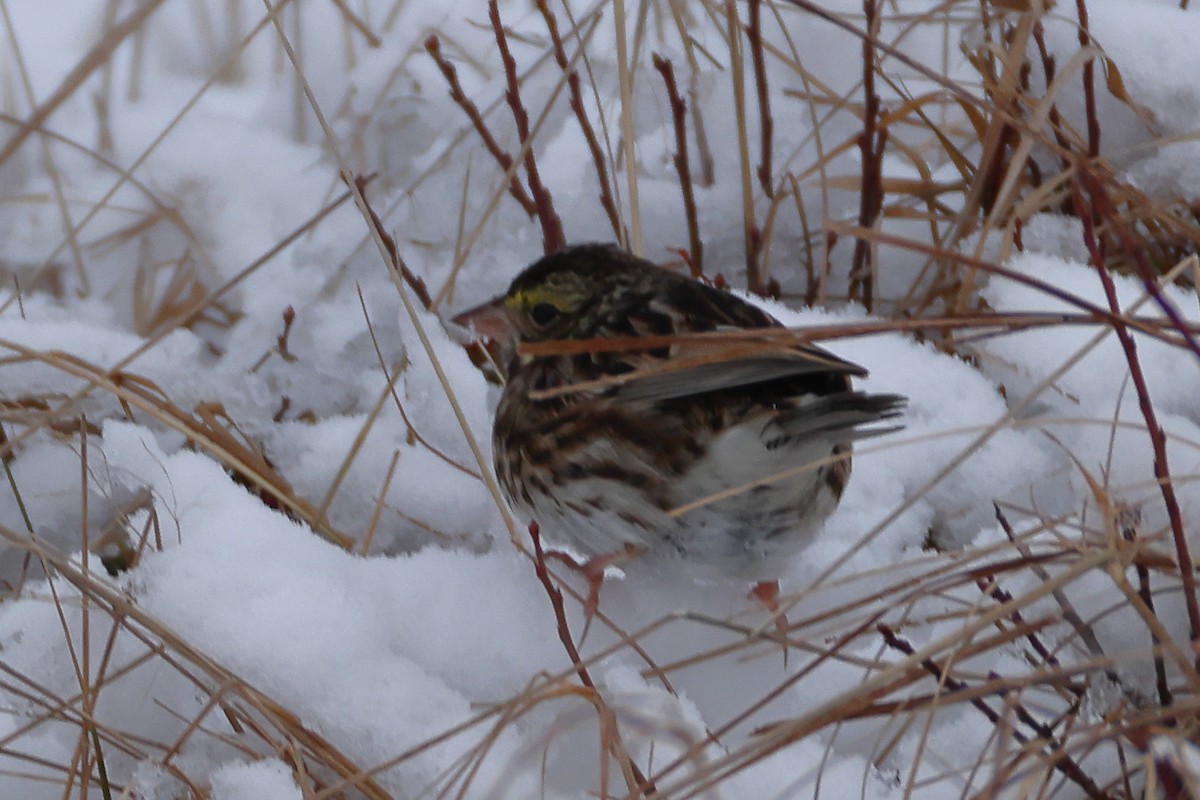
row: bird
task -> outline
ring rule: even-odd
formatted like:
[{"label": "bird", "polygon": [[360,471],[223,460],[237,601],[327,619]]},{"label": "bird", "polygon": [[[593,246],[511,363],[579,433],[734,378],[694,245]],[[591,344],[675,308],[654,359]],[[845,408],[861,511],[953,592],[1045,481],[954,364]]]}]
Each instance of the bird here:
[{"label": "bird", "polygon": [[504,293],[454,317],[455,322],[499,343],[504,383],[495,414],[492,439],[495,474],[509,504],[518,515],[535,522],[547,537],[602,568],[627,558],[686,573],[703,582],[734,580],[757,584],[753,594],[768,604],[789,561],[806,546],[838,503],[850,477],[852,443],[861,438],[893,431],[907,399],[897,394],[873,394],[855,390],[850,382],[868,371],[818,346],[803,342],[770,314],[731,292],[659,266],[609,243],[572,245],[541,258],[518,274]]}]

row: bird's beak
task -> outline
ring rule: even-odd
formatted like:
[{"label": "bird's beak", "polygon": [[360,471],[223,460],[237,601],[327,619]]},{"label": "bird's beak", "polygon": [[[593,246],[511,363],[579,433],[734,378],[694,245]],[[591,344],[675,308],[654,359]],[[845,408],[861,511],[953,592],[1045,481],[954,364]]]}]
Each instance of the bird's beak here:
[{"label": "bird's beak", "polygon": [[475,336],[496,341],[503,341],[512,335],[512,326],[503,306],[503,297],[499,296],[479,305],[461,312],[453,317],[451,321],[458,325],[471,330]]}]

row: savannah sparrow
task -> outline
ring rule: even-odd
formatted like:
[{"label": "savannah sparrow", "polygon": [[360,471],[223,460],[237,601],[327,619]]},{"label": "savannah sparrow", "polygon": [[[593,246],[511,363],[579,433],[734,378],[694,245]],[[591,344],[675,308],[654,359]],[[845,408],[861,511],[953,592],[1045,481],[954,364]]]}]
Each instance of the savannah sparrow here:
[{"label": "savannah sparrow", "polygon": [[456,321],[503,343],[506,380],[493,427],[495,469],[501,486],[517,513],[536,520],[546,535],[593,559],[634,550],[657,562],[682,560],[700,577],[758,581],[779,578],[788,557],[800,549],[838,502],[849,476],[851,441],[883,431],[875,423],[899,416],[904,397],[852,391],[850,379],[866,370],[825,350],[777,336],[778,320],[732,294],[661,268],[610,245],[588,244],[567,248],[538,261],[517,276],[505,294],[456,317]]}]

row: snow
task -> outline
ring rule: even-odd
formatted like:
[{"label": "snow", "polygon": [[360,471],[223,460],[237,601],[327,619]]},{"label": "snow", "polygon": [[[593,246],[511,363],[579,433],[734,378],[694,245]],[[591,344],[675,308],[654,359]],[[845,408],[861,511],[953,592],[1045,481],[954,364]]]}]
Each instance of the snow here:
[{"label": "snow", "polygon": [[[956,356],[899,332],[830,340],[828,347],[871,371],[859,388],[908,396],[903,431],[859,444],[843,502],[799,557],[783,567],[782,589],[807,650],[755,640],[773,624],[742,586],[699,584],[686,575],[631,569],[604,582],[598,618],[584,624],[582,579],[551,562],[567,589],[567,620],[611,718],[601,716],[575,676],[546,593],[478,474],[490,467],[490,423],[497,395],[441,318],[499,290],[540,251],[541,233],[502,192],[502,182],[422,47],[436,30],[466,89],[483,106],[502,94],[503,78],[482,4],[350,3],[382,40],[369,49],[333,4],[309,4],[283,27],[303,39],[305,71],[338,139],[325,143],[311,115],[296,123],[297,90],[268,23],[231,72],[205,86],[262,9],[208,0],[165,3],[134,47],[118,48],[109,78],[97,74],[50,116],[47,127],[81,146],[50,148],[75,225],[115,190],[81,231],[78,270],[36,136],[0,167],[0,422],[14,448],[0,490],[0,633],[0,797],[57,798],[81,745],[81,687],[105,679],[87,711],[103,728],[108,778],[141,800],[187,796],[197,787],[214,800],[291,800],[312,795],[284,725],[292,719],[351,768],[316,776],[328,786],[361,768],[391,797],[432,796],[449,786],[469,797],[581,798],[623,784],[617,764],[600,756],[614,731],[645,772],[679,761],[662,786],[698,781],[733,757],[759,755],[701,797],[894,797],[955,798],[981,790],[991,776],[970,772],[995,743],[995,727],[966,704],[915,716],[910,730],[897,717],[866,717],[755,752],[780,720],[809,720],[905,657],[872,633],[884,619],[917,650],[960,635],[968,610],[994,607],[964,571],[1009,543],[995,515],[1002,508],[1031,548],[1102,538],[1108,529],[1091,484],[1103,484],[1165,552],[1168,521],[1153,470],[1153,452],[1120,343],[1096,325],[1042,327],[978,340]],[[1137,187],[1162,196],[1200,198],[1195,136],[1200,124],[1199,14],[1166,2],[1090,3],[1092,34],[1142,108],[1103,95],[1104,149]],[[712,186],[696,185],[709,273],[742,280],[741,175],[733,151],[732,79],[701,56],[694,87],[686,82],[688,54],[675,36],[652,45],[673,59],[688,102],[701,104],[718,157]],[[1186,351],[1137,333],[1137,353],[1162,426],[1184,520],[1200,516],[1200,374]],[[635,83],[640,196],[647,255],[663,260],[687,243],[669,120],[657,75],[647,66]],[[97,39],[108,3],[8,3],[35,100],[44,100]],[[561,98],[538,134],[538,160],[571,240],[612,239],[577,122]],[[353,547],[350,552],[320,537],[231,476],[215,444],[133,391],[183,409],[220,408],[233,440],[249,445]],[[352,170],[378,174],[367,192],[409,266],[436,293],[459,270],[437,310],[408,317],[358,212],[346,202],[277,253],[272,248],[344,192],[334,150]],[[1076,222],[1047,214],[1030,219],[1007,269],[1108,307]],[[807,166],[859,125],[853,114],[834,115],[816,141],[791,72],[771,82],[779,165]],[[792,40],[767,32],[779,52],[797,52],[830,92],[851,92],[860,73],[858,40],[790,15]],[[1112,653],[1144,649],[1144,627],[1098,570],[1061,587]],[[1014,279],[990,277],[981,294],[992,311],[1076,313],[1079,308]],[[789,291],[802,286],[803,231],[794,214],[778,213],[769,263]],[[112,578],[81,542],[121,525],[148,544],[134,568]],[[529,4],[506,0],[500,7],[523,69],[544,52],[544,28]],[[851,325],[875,320],[855,304],[804,310],[757,299],[790,327]],[[826,207],[815,170],[802,180],[810,219],[857,220],[856,193],[835,188]],[[606,92],[616,86],[614,34],[607,14],[594,30],[588,65]],[[212,292],[237,279],[214,310],[190,327],[160,327],[202,287]],[[978,674],[1029,675],[1016,647],[988,649],[964,662]],[[16,51],[0,51],[4,113],[23,118],[34,104],[17,87]],[[86,566],[91,580],[129,605],[121,625],[67,578]],[[1078,46],[1070,8],[1047,19],[1047,42],[1065,64]],[[1139,280],[1114,275],[1120,308],[1158,317]],[[898,250],[880,290],[908,287],[923,262]],[[1162,591],[1157,612],[1171,634],[1187,638],[1182,598]],[[1167,286],[1161,294],[1192,325],[1200,322],[1195,293]],[[554,91],[559,72],[535,69],[522,90],[531,99]],[[619,104],[615,90],[584,101],[603,110],[617,148]],[[29,423],[97,380],[104,383],[46,426]],[[723,33],[697,11],[696,43],[720,52]],[[1048,634],[1065,658],[1089,655],[1064,625]],[[1122,676],[1149,697],[1152,671],[1131,659]],[[941,38],[919,29],[904,39],[907,52],[930,54]],[[857,625],[867,631],[828,660],[819,651]],[[1037,590],[1041,577],[1005,574],[1006,591]],[[488,116],[509,147],[513,127],[501,104]],[[1097,775],[1117,774],[1108,750],[1087,756]],[[1079,121],[1081,94],[1065,84],[1061,108]],[[826,166],[835,175],[854,169],[857,153],[838,153]],[[29,547],[63,555],[49,577]],[[1089,696],[1097,720],[1124,698]],[[92,97],[113,81],[101,127]],[[1048,596],[1023,613],[1062,613]],[[417,326],[428,336],[446,385],[423,348]],[[914,223],[895,219],[887,229],[921,237]],[[917,597],[912,583],[929,579],[943,588]],[[834,257],[844,277],[849,249],[843,242]],[[213,23],[239,6],[241,23]],[[627,221],[627,185],[614,179]],[[296,317],[280,349],[289,306]]]},{"label": "snow", "polygon": [[211,782],[213,800],[252,800],[263,797],[294,798],[298,800],[302,797],[302,793],[292,777],[290,771],[284,763],[277,761],[272,762],[261,761],[256,763],[230,764],[224,765],[214,772]]}]

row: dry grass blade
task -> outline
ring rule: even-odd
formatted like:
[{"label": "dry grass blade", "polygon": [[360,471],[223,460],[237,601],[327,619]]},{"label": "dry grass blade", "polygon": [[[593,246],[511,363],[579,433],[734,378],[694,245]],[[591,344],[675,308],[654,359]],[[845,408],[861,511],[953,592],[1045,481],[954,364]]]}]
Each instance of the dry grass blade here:
[{"label": "dry grass blade", "polygon": [[632,75],[633,69],[629,52],[625,0],[612,0],[612,18],[616,33],[616,50],[621,104],[620,127],[625,169],[630,233],[630,250],[636,255],[642,255],[644,251],[636,153],[635,149],[636,135],[633,118],[634,108]]},{"label": "dry grass blade", "polygon": [[202,406],[197,408],[195,416],[174,405],[156,385],[135,374],[103,369],[66,353],[42,353],[13,342],[0,341],[0,346],[30,361],[42,363],[68,374],[85,380],[121,401],[126,407],[141,410],[167,427],[182,433],[231,470],[236,478],[257,489],[268,504],[276,504],[311,525],[314,531],[345,549],[351,548],[354,541],[325,522],[306,500],[296,495],[285,479],[254,449],[236,438],[216,419],[223,413],[220,408]]},{"label": "dry grass blade", "polygon": [[[358,769],[351,761],[316,734],[308,730],[295,715],[210,658],[139,607],[123,594],[103,582],[94,580],[68,557],[45,544],[20,535],[0,526],[0,535],[11,544],[31,551],[99,609],[136,636],[152,638],[155,649],[165,647],[223,687],[225,693],[237,693],[257,713],[264,715],[268,725],[284,730],[310,755],[341,775],[353,775]],[[359,784],[365,795],[374,800],[386,800],[390,795],[372,781]],[[242,722],[253,723],[253,719],[245,718]]]},{"label": "dry grass blade", "polygon": [[37,107],[0,149],[0,164],[6,162],[20,147],[29,136],[40,129],[51,114],[77,91],[88,76],[107,63],[116,49],[129,37],[142,29],[150,15],[162,5],[163,0],[145,0],[117,24],[108,30],[105,34],[62,80],[50,96]]}]

